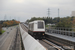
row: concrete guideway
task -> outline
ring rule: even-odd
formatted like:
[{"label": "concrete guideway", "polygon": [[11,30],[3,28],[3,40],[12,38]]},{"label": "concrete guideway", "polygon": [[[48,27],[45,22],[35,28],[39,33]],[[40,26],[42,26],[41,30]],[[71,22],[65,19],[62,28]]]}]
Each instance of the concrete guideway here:
[{"label": "concrete guideway", "polygon": [[21,34],[23,43],[25,50],[47,50],[47,49],[43,47],[40,43],[31,36],[24,30],[22,28],[20,24],[19,25]]},{"label": "concrete guideway", "polygon": [[48,44],[47,43],[42,41],[43,40],[39,40],[39,44],[40,43],[49,50],[56,50],[54,47]]},{"label": "concrete guideway", "polygon": [[69,49],[68,50],[70,49],[75,50],[75,37],[71,37],[58,34],[54,34],[46,33],[46,39],[60,46],[65,49]]},{"label": "concrete guideway", "polygon": [[[1,45],[0,46],[0,50],[9,50],[9,48],[14,36],[16,35],[16,31],[17,29],[13,27],[11,27],[7,29],[5,30],[7,30],[3,36],[2,34],[2,39],[0,41]],[[12,30],[10,29],[12,28]],[[8,32],[10,33],[7,33]]]},{"label": "concrete guideway", "polygon": [[21,40],[20,31],[18,27],[17,36],[16,34],[17,38],[15,39],[16,41],[16,46],[15,50],[22,50],[21,45]]},{"label": "concrete guideway", "polygon": [[47,33],[46,31],[46,34],[56,37],[58,37],[62,39],[68,40],[69,41],[75,42],[75,37],[71,37],[59,34]]},{"label": "concrete guideway", "polygon": [[38,41],[49,50],[65,50],[59,46],[58,46],[55,44],[45,39],[41,40]]},{"label": "concrete guideway", "polygon": [[22,50],[21,45],[21,39],[19,27],[17,27],[16,34],[13,38],[13,39],[10,46],[9,50]]}]

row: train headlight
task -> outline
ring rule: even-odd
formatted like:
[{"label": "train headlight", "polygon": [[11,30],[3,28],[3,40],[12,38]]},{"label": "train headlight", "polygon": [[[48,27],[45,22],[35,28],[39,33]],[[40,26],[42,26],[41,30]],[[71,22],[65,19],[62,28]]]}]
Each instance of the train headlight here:
[{"label": "train headlight", "polygon": [[44,34],[43,33],[43,35],[44,35]]}]

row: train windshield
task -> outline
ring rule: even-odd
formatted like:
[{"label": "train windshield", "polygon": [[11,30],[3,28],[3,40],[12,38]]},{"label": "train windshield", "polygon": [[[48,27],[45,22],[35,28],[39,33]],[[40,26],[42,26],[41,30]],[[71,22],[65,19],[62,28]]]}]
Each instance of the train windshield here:
[{"label": "train windshield", "polygon": [[43,22],[38,22],[38,28],[44,28],[44,26]]}]

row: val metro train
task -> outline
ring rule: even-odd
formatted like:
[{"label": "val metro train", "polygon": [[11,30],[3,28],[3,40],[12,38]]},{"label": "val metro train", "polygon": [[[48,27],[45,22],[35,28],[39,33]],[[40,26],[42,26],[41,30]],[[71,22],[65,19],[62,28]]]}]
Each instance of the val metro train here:
[{"label": "val metro train", "polygon": [[36,39],[44,39],[45,37],[45,22],[42,20],[35,20],[37,21],[33,21],[29,23],[29,28],[28,33]]}]

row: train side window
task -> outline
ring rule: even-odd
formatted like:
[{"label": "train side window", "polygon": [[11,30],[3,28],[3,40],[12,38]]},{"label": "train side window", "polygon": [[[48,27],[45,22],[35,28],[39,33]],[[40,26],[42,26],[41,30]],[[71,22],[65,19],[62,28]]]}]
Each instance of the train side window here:
[{"label": "train side window", "polygon": [[32,23],[31,25],[31,31],[33,28]]},{"label": "train side window", "polygon": [[30,23],[29,25],[29,30],[30,28]]},{"label": "train side window", "polygon": [[34,23],[32,23],[32,31],[34,28]]},{"label": "train side window", "polygon": [[30,24],[30,30],[32,30],[32,24]]}]

